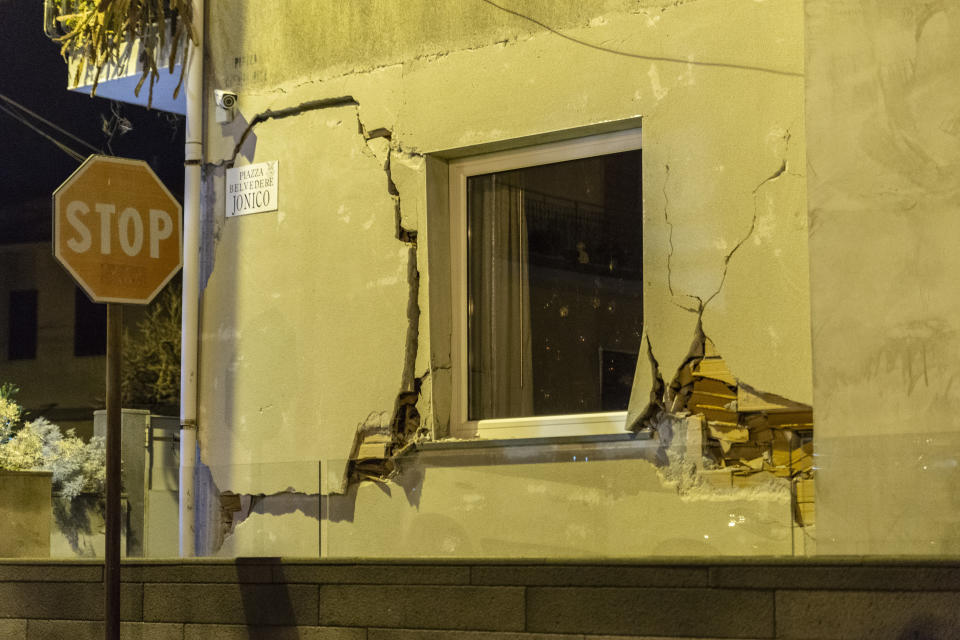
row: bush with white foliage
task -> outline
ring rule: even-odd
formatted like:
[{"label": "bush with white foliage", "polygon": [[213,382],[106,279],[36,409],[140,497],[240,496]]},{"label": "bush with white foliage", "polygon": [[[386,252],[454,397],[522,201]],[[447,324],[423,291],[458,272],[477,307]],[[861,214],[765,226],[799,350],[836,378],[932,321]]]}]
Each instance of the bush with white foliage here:
[{"label": "bush with white foliage", "polygon": [[0,469],[19,471],[39,470],[52,472],[54,490],[70,500],[83,493],[103,494],[105,486],[105,443],[103,437],[95,437],[86,443],[70,429],[64,435],[58,426],[41,417],[29,422],[22,423],[23,408],[11,397],[17,390],[9,385],[2,385],[0,389]]}]

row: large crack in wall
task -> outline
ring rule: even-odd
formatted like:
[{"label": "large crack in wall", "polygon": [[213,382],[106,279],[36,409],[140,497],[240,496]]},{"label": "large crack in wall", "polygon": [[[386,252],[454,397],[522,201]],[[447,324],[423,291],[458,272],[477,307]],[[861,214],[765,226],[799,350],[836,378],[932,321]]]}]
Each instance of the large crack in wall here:
[{"label": "large crack in wall", "polygon": [[[682,499],[741,499],[746,496],[791,499],[796,523],[802,526],[812,524],[812,419],[809,407],[761,392],[733,377],[703,329],[703,313],[723,288],[731,260],[756,231],[758,217],[756,199],[763,188],[788,172],[784,161],[752,190],[754,209],[749,228],[725,256],[718,287],[707,299],[677,291],[672,280],[672,260],[675,252],[674,224],[670,217],[666,185],[670,177],[670,166],[665,165],[664,194],[664,219],[669,228],[669,248],[666,255],[669,294],[695,301],[697,306],[673,303],[698,317],[690,350],[678,370],[667,382],[654,355],[652,340],[646,339],[647,356],[654,380],[648,407],[630,428],[645,431],[658,441],[657,454],[649,461],[658,467],[662,483],[675,487]],[[397,479],[400,470],[399,459],[430,435],[422,427],[417,404],[423,382],[430,370],[417,378],[415,371],[419,332],[419,272],[417,260],[417,231],[403,226],[400,194],[391,171],[392,154],[401,150],[388,129],[366,130],[359,116],[359,104],[348,96],[259,113],[244,130],[227,165],[231,167],[254,126],[269,119],[291,117],[316,109],[353,106],[357,114],[358,133],[383,169],[386,190],[394,204],[397,239],[408,247],[408,326],[401,384],[392,411],[374,410],[357,426],[344,486],[364,480],[383,482]],[[221,495],[221,542],[253,513],[260,513],[250,505],[261,504],[272,514],[283,510],[282,504],[319,500],[319,496],[292,491],[268,496],[235,495],[227,491]]]},{"label": "large crack in wall", "polygon": [[[673,281],[672,261],[675,251],[674,224],[670,217],[666,184],[670,177],[670,165],[664,167],[664,219],[667,229],[666,273],[668,290],[673,304],[698,316],[691,346],[681,365],[667,383],[653,354],[652,340],[648,337],[648,359],[654,371],[649,405],[627,427],[634,432],[645,432],[660,441],[663,453],[656,460],[663,481],[675,485],[683,498],[706,499],[764,494],[789,495],[795,523],[800,526],[813,525],[813,428],[812,407],[762,390],[741,380],[730,371],[717,348],[704,329],[704,314],[710,304],[722,291],[731,261],[756,231],[759,217],[757,200],[763,188],[789,173],[787,160],[782,158],[778,167],[751,191],[754,208],[749,228],[723,259],[719,285],[707,298],[676,291]],[[696,301],[696,306],[691,307],[677,301],[678,296]],[[785,131],[784,142],[789,145],[790,132]]]},{"label": "large crack in wall", "polygon": [[[386,128],[367,129],[360,116],[360,103],[352,96],[347,96],[308,101],[288,108],[264,110],[253,117],[239,135],[229,159],[215,163],[208,163],[205,168],[209,172],[221,172],[234,166],[247,145],[256,126],[270,120],[296,117],[317,110],[353,107],[357,124],[357,133],[365,143],[364,151],[379,162],[384,173],[385,188],[394,205],[395,237],[407,250],[407,280],[408,293],[406,310],[407,326],[400,385],[393,410],[374,409],[357,426],[343,485],[344,490],[352,483],[365,479],[381,481],[395,477],[398,471],[397,460],[412,449],[417,442],[429,437],[428,430],[421,426],[420,413],[417,406],[423,382],[430,370],[418,377],[416,371],[420,326],[420,275],[417,256],[417,230],[403,225],[400,191],[393,178],[391,162],[394,153],[409,157],[423,157],[417,153],[404,149],[393,140],[392,132]],[[207,483],[219,502],[219,518],[215,526],[216,532],[207,543],[213,553],[253,514],[262,512],[277,515],[305,510],[303,506],[319,502],[319,495],[300,492],[293,489],[275,494],[237,494],[231,491],[218,491],[211,477]],[[205,279],[212,271],[212,245],[220,235],[210,220],[213,232],[208,235],[205,251],[210,263]],[[252,152],[245,154],[252,158]]]}]

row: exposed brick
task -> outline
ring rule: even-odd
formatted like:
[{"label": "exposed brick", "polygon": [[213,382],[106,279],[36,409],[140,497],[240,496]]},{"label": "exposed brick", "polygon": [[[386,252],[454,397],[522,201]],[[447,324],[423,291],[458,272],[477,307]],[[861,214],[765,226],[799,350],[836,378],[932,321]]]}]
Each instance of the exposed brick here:
[{"label": "exposed brick", "polygon": [[[7,617],[38,619],[103,620],[104,602],[103,583],[25,582],[23,583],[0,583],[0,618]],[[121,589],[120,607],[122,620],[139,621],[141,617],[142,587],[138,584],[122,584]]]},{"label": "exposed brick", "polygon": [[265,625],[315,625],[317,621],[317,587],[301,585],[243,584],[148,584],[143,584],[144,592],[143,617],[144,621]]},{"label": "exposed brick", "polygon": [[960,592],[919,593],[915,592],[896,592],[780,591],[776,593],[777,637],[794,640],[841,640],[849,638],[927,638],[931,640],[944,640],[956,638],[960,624]]},{"label": "exposed brick", "polygon": [[338,584],[457,584],[468,585],[470,581],[470,568],[466,566],[422,565],[401,565],[387,564],[377,565],[361,564],[341,565],[331,564],[291,563],[273,567],[274,579],[279,582],[301,583]]},{"label": "exposed brick", "polygon": [[[104,623],[99,621],[33,620],[29,620],[27,632],[22,638],[28,640],[63,640],[68,638],[72,640],[103,640],[105,633]],[[121,640],[183,640],[183,624],[156,624],[129,622],[121,623]]]},{"label": "exposed brick", "polygon": [[491,585],[570,586],[663,587],[704,587],[708,585],[709,574],[707,567],[648,566],[558,565],[503,565],[499,566],[476,566],[472,568],[471,579],[472,584]]},{"label": "exposed brick", "polygon": [[101,582],[103,578],[103,562],[97,563],[73,564],[65,562],[31,563],[0,563],[0,582],[12,581],[17,582]]},{"label": "exposed brick", "polygon": [[209,640],[213,638],[217,640],[365,640],[367,631],[363,629],[336,627],[283,626],[251,627],[239,625],[198,625],[190,624],[185,627],[184,640]]},{"label": "exposed brick", "polygon": [[[548,634],[513,632],[495,632],[436,630],[404,629],[370,629],[367,636],[368,640],[584,640],[584,636],[580,634]],[[589,640],[593,640],[592,636]]]},{"label": "exposed brick", "polygon": [[635,635],[692,636],[713,636],[731,638],[772,637],[774,627],[773,592],[735,590],[631,588],[530,587],[527,596],[527,631]]},{"label": "exposed brick", "polygon": [[327,585],[320,587],[320,623],[328,625],[477,630],[500,631],[522,631],[524,624],[524,600],[522,588],[509,587],[419,586]]},{"label": "exposed brick", "polygon": [[719,566],[711,569],[711,586],[722,587],[777,589],[846,590],[914,591],[960,591],[960,567],[850,566],[808,566],[804,565],[788,566],[753,566]]}]

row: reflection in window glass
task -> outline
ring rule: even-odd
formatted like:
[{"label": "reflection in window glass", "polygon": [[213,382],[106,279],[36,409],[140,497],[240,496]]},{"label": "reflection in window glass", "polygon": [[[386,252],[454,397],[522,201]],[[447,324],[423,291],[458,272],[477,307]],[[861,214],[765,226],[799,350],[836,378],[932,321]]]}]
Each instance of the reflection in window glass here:
[{"label": "reflection in window glass", "polygon": [[467,182],[469,419],[478,419],[584,413],[625,410],[641,341],[642,319],[642,225],[641,150],[470,177]]}]

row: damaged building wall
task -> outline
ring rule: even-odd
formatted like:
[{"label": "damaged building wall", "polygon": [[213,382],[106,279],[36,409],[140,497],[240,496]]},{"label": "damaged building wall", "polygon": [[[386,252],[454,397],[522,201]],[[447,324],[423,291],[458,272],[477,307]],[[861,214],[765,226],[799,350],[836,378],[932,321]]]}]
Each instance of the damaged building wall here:
[{"label": "damaged building wall", "polygon": [[[790,496],[785,484],[774,479],[753,485],[746,491],[709,485],[686,491],[678,485],[683,481],[652,464],[654,455],[665,453],[652,441],[629,450],[613,446],[562,447],[537,453],[488,450],[458,452],[425,452],[403,468],[403,480],[388,487],[369,482],[354,484],[346,495],[326,497],[321,542],[324,557],[611,557],[749,555],[790,555],[801,538],[790,522]],[[683,457],[683,432],[676,433],[681,449],[670,453]]]},{"label": "damaged building wall", "polygon": [[[409,245],[397,240],[394,207],[379,160],[359,132],[355,105],[309,110],[295,116],[268,120],[254,127],[256,158],[280,159],[280,209],[274,213],[220,221],[214,232],[217,245],[214,268],[204,294],[201,424],[205,424],[204,457],[218,485],[241,493],[274,492],[293,487],[312,494],[320,491],[316,461],[332,471],[332,490],[342,490],[343,465],[328,460],[348,457],[357,427],[379,429],[389,425],[395,400],[403,381],[408,335],[409,270],[416,265]],[[210,170],[211,179],[222,183],[223,168]],[[273,465],[268,472],[259,471],[259,465]]]},{"label": "damaged building wall", "polygon": [[[361,447],[396,452],[398,418],[412,392],[417,416],[401,427],[416,438],[449,434],[450,364],[449,255],[443,187],[447,157],[520,144],[518,140],[545,142],[559,132],[643,121],[644,342],[630,405],[630,423],[664,402],[658,380],[670,385],[689,358],[691,342],[702,332],[714,343],[738,382],[795,402],[811,404],[803,113],[803,6],[800,0],[690,2],[458,3],[448,6],[387,0],[347,8],[293,1],[280,4],[210,1],[207,86],[238,91],[237,118],[218,125],[212,105],[207,110],[208,251],[214,265],[203,295],[200,438],[203,457],[219,490],[239,494],[345,492],[348,460]],[[225,219],[225,168],[270,160],[280,161],[279,211]],[[420,512],[399,493],[388,500],[365,484],[352,489],[357,531],[392,509],[413,521]],[[517,474],[494,486],[530,509],[549,507]],[[457,466],[426,474],[424,494],[457,493]],[[603,477],[619,475],[644,485],[650,462],[611,460]],[[715,521],[715,508],[690,506],[689,518]],[[790,509],[782,509],[780,526],[790,528]],[[247,524],[272,516],[253,512]],[[482,527],[499,528],[503,522],[488,519]],[[761,552],[781,553],[774,542]]]},{"label": "damaged building wall", "polygon": [[956,352],[960,351],[960,317],[955,274],[960,270],[956,239],[960,228],[960,102],[955,72],[960,61],[960,7],[956,3],[909,0],[874,2],[807,0],[807,101],[812,309],[818,468],[818,551],[835,554],[957,554],[960,550],[956,495],[960,495],[958,407]]}]

